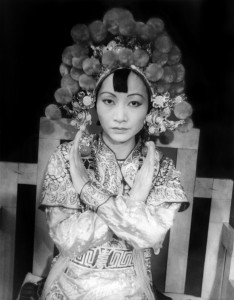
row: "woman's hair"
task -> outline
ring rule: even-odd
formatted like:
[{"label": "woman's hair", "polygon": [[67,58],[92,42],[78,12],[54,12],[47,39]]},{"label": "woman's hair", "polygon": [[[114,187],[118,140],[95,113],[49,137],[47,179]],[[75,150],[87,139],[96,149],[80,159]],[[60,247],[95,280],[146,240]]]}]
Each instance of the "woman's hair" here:
[{"label": "woman's hair", "polygon": [[120,92],[127,93],[128,91],[128,87],[127,80],[128,82],[128,77],[131,71],[131,70],[126,68],[124,69],[117,69],[113,74],[113,87],[115,92]]}]

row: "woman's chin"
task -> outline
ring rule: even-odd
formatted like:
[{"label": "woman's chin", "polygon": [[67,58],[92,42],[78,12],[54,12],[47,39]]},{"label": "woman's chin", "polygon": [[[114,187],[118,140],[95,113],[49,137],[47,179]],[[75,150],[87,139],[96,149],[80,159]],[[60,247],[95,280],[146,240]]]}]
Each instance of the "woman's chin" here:
[{"label": "woman's chin", "polygon": [[124,133],[117,133],[109,135],[109,141],[113,143],[114,144],[118,144],[122,143],[120,144],[126,143],[133,139],[135,139],[135,135],[132,135],[134,136]]}]

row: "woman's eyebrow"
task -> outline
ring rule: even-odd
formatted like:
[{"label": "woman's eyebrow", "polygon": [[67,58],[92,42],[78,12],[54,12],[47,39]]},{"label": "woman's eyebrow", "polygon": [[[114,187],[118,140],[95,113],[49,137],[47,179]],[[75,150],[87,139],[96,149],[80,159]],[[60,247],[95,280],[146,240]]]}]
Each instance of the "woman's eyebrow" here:
[{"label": "woman's eyebrow", "polygon": [[113,95],[111,96],[116,97],[116,95],[110,92],[106,91],[102,92],[101,91],[100,95],[108,93],[107,94]]},{"label": "woman's eyebrow", "polygon": [[132,93],[130,94],[126,97],[135,96],[136,95],[141,97],[144,98],[145,98],[142,94],[138,93]]}]

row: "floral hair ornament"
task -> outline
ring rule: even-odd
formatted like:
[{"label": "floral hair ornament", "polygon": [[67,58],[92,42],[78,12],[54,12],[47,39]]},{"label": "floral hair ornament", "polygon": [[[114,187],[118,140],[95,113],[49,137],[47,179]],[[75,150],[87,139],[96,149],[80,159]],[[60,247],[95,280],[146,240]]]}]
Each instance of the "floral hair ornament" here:
[{"label": "floral hair ornament", "polygon": [[158,136],[162,143],[169,143],[173,138],[173,130],[177,129],[182,132],[187,132],[194,126],[191,119],[192,107],[187,101],[184,91],[185,84],[184,80],[185,70],[181,62],[181,53],[166,31],[163,22],[160,18],[151,18],[145,23],[136,21],[130,11],[122,8],[114,8],[107,11],[102,20],[96,20],[88,25],[78,24],[71,29],[72,45],[65,48],[62,54],[62,62],[60,66],[61,82],[61,87],[55,91],[55,99],[57,103],[48,105],[44,114],[51,119],[61,118],[60,108],[64,109],[72,119],[71,123],[79,130],[85,131],[87,126],[91,124],[91,118],[90,109],[94,107],[96,99],[96,93],[104,79],[118,68],[128,68],[135,72],[143,79],[150,91],[152,107],[145,120],[150,135]]}]

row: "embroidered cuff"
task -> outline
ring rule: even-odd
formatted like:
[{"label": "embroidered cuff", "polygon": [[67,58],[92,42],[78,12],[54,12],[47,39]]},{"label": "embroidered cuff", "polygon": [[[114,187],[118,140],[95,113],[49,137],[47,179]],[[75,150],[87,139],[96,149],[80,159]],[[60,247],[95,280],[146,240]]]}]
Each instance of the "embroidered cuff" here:
[{"label": "embroidered cuff", "polygon": [[81,200],[92,209],[96,211],[100,205],[101,205],[107,201],[111,196],[113,196],[110,192],[104,189],[99,185],[95,182],[88,181],[83,187],[81,191],[80,196]]}]

